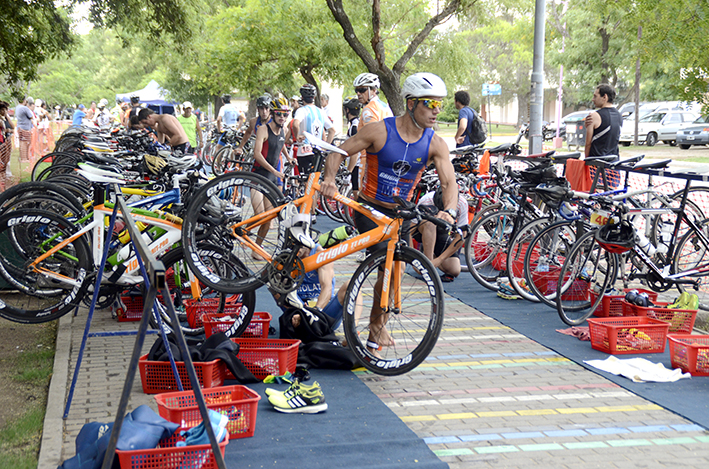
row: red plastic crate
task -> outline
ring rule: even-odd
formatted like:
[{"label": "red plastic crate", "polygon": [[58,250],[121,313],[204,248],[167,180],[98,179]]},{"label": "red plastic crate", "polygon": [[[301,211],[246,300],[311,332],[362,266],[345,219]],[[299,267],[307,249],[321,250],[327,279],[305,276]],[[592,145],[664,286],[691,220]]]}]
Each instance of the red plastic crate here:
[{"label": "red plastic crate", "polygon": [[[238,385],[206,389],[202,391],[207,407],[228,416],[229,420],[227,429],[232,438],[239,438],[252,437],[255,430],[258,402],[261,398],[259,394],[245,386]],[[155,396],[160,416],[172,422],[178,423],[183,427],[194,427],[203,421],[193,391],[184,392],[164,393]]]},{"label": "red plastic crate", "polygon": [[646,317],[622,317],[618,318],[588,318],[592,348],[610,354],[663,353],[665,349],[666,339],[669,327],[668,323]]},{"label": "red plastic crate", "polygon": [[117,311],[117,316],[118,322],[124,322],[141,321],[144,303],[142,296],[121,296],[121,300],[125,306],[125,309],[121,309]]},{"label": "red plastic crate", "polygon": [[[590,292],[588,281],[577,279],[572,284],[562,295],[562,300],[569,301],[588,301]],[[547,280],[547,285],[546,289],[547,293],[556,292],[558,283],[558,275],[555,278]]]},{"label": "red plastic crate", "polygon": [[[254,312],[251,321],[244,332],[241,337],[267,338],[272,316],[267,312]],[[229,329],[234,321],[224,321],[220,318],[234,318],[237,316],[227,313],[209,313],[203,313],[201,319],[205,329],[205,336],[208,337],[218,332],[223,332]]]},{"label": "red plastic crate", "polygon": [[635,305],[622,300],[623,311],[623,315],[627,317],[638,316],[645,316],[654,319],[664,321],[670,324],[669,332],[676,333],[685,333],[689,334],[692,332],[698,311],[694,310],[670,309],[664,308],[670,303],[664,302],[654,302],[654,307],[643,307]]},{"label": "red plastic crate", "polygon": [[[651,301],[655,303],[659,293],[648,290],[627,288],[623,290],[624,294],[622,295],[604,295],[603,299],[593,314],[595,317],[617,317],[624,316],[624,309],[623,305],[625,294],[635,289],[639,293],[646,293]],[[596,292],[590,291],[591,301],[595,301],[597,297]]]},{"label": "red plastic crate", "polygon": [[[143,391],[145,394],[155,394],[159,393],[179,391],[172,369],[171,365],[169,361],[161,362],[147,360],[147,354],[139,358],[139,366]],[[208,362],[193,362],[193,363],[201,388],[211,388],[221,386],[224,382],[226,371],[225,363],[221,360],[215,360]],[[176,362],[177,367],[183,389],[188,390],[192,389],[190,381],[185,367],[184,362]]]},{"label": "red plastic crate", "polygon": [[695,376],[709,376],[709,335],[673,334],[669,334],[668,339],[670,348],[671,364],[673,368],[681,368],[684,372],[688,372]]},{"label": "red plastic crate", "polygon": [[[279,376],[283,375],[287,372],[294,372],[297,361],[300,340],[282,339],[266,339],[232,338],[231,340],[239,345],[240,349],[237,356],[242,362],[258,379],[263,380],[266,376],[271,375]],[[229,379],[230,373],[227,376]]]},{"label": "red plastic crate", "polygon": [[[489,247],[487,243],[479,242],[475,241],[471,243],[475,259],[479,261],[485,259],[491,255],[493,249]],[[492,259],[491,264],[493,268],[500,271],[504,271],[506,267],[506,253],[500,252],[495,255],[494,259]]]},{"label": "red plastic crate", "polygon": [[[203,327],[202,316],[205,313],[221,313],[230,314],[236,317],[240,312],[242,305],[241,301],[226,301],[223,312],[219,310],[220,299],[216,298],[203,298],[198,300],[192,299],[188,299],[184,300],[188,324],[193,328]],[[235,298],[241,298],[241,295],[236,295]]]},{"label": "red plastic crate", "polygon": [[[178,434],[188,428],[181,428],[176,431],[174,435],[161,441],[157,448],[126,451],[115,450],[121,469],[214,469],[218,467],[210,444],[186,446],[175,446],[178,442],[186,440]],[[225,438],[219,445],[222,456],[229,441],[228,433]]]}]

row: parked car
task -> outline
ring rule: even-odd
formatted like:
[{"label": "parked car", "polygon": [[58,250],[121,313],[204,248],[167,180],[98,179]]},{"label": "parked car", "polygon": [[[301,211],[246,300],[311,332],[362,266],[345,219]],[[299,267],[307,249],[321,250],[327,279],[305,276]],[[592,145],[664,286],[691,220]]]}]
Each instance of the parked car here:
[{"label": "parked car", "polygon": [[[669,143],[676,141],[677,126],[675,129],[674,134],[670,135],[663,133],[663,126],[679,124],[683,127],[692,123],[698,116],[694,113],[678,110],[654,112],[644,117],[640,118],[638,129],[638,140],[641,144],[643,142],[650,146],[654,146],[657,142],[661,140],[660,135],[663,135],[662,142]],[[628,146],[634,141],[635,125],[635,120],[625,119],[622,126],[620,140],[620,144],[624,146]]]},{"label": "parked car", "polygon": [[[625,118],[631,115],[635,112],[635,103],[633,102],[628,102],[630,103],[625,103],[621,105],[618,109],[619,112],[623,118]],[[648,103],[642,102],[641,101],[640,106],[640,107],[644,106]]]},{"label": "parked car", "polygon": [[676,141],[680,148],[685,150],[690,148],[693,145],[704,145],[709,144],[709,115],[704,115],[696,119],[692,124],[691,124],[678,131],[676,137]]},{"label": "parked car", "polygon": [[566,136],[567,146],[570,152],[574,146],[577,149],[585,145],[585,131],[584,118],[593,110],[584,110],[582,111],[578,111],[568,114],[562,118],[562,122],[566,127]]}]

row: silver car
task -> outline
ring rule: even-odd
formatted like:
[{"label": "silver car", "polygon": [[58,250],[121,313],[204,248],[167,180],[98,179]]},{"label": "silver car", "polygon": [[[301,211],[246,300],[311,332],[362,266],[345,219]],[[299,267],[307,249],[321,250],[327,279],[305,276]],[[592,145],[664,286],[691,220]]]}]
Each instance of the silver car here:
[{"label": "silver car", "polygon": [[677,143],[681,149],[688,149],[693,145],[704,145],[709,144],[709,115],[703,115],[694,121],[692,124],[677,132],[676,139]]},{"label": "silver car", "polygon": [[[678,130],[689,125],[697,118],[696,114],[690,112],[678,110],[654,112],[639,119],[638,134],[638,142],[645,142],[647,146],[654,146],[659,140],[669,144],[675,144],[676,136]],[[634,122],[627,119],[623,122],[621,130],[620,143],[625,146],[630,145],[634,138]],[[670,131],[665,131],[665,127],[671,127]]]}]

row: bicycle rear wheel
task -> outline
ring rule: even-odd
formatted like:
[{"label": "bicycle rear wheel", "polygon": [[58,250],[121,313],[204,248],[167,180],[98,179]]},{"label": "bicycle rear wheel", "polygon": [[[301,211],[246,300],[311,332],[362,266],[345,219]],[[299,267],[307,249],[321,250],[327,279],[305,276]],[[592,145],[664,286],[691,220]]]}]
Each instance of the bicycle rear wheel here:
[{"label": "bicycle rear wheel", "polygon": [[[428,259],[420,252],[405,246],[395,250],[393,270],[402,269],[401,285],[387,285],[391,298],[389,314],[383,313],[379,307],[383,282],[381,278],[386,259],[386,248],[367,257],[354,273],[347,290],[343,306],[343,320],[345,336],[349,347],[358,358],[364,367],[375,373],[385,375],[398,375],[408,372],[420,364],[434,348],[442,327],[444,315],[444,294],[442,284],[436,270]],[[375,353],[367,348],[368,340],[383,346]],[[400,291],[401,305],[394,304],[393,296]]]},{"label": "bicycle rear wheel", "polygon": [[522,227],[510,242],[506,262],[506,267],[510,284],[516,293],[521,297],[529,301],[536,302],[540,301],[531,290],[527,284],[524,272],[524,260],[527,252],[531,246],[531,242],[544,227],[551,225],[551,218],[547,217],[533,220]]},{"label": "bicycle rear wheel", "polygon": [[600,303],[607,289],[614,284],[618,269],[618,256],[603,249],[595,240],[595,232],[591,231],[580,237],[569,253],[560,271],[556,287],[556,304],[558,313],[563,322],[571,326],[581,325],[595,310]]},{"label": "bicycle rear wheel", "polygon": [[[259,244],[264,252],[272,258],[283,242],[277,217],[270,220],[250,220],[257,214],[283,204],[284,197],[273,183],[259,175],[253,173],[236,172],[226,174],[213,180],[199,189],[192,198],[183,222],[182,233],[182,243],[189,267],[201,281],[214,290],[229,293],[241,293],[254,290],[265,284],[269,261],[258,256],[248,242]],[[228,250],[245,265],[247,271],[246,275],[237,277],[221,271],[213,265],[209,252],[198,249],[203,242]]]},{"label": "bicycle rear wheel", "polygon": [[524,264],[524,273],[527,286],[537,299],[551,308],[556,308],[556,287],[559,276],[560,270],[577,237],[576,232],[576,222],[568,221],[562,221],[545,227],[540,231],[530,243],[525,255]]},{"label": "bicycle rear wheel", "polygon": [[498,290],[497,279],[504,276],[506,271],[506,265],[505,261],[509,241],[514,228],[517,213],[512,211],[498,211],[485,216],[472,226],[470,235],[465,240],[465,256],[469,271],[474,278],[484,287],[494,291]]},{"label": "bicycle rear wheel", "polygon": [[92,257],[88,244],[83,236],[72,241],[55,253],[37,264],[37,268],[46,270],[49,275],[40,273],[30,266],[33,261],[59,243],[78,231],[68,220],[53,213],[34,209],[20,209],[7,213],[0,217],[0,273],[10,286],[6,289],[0,291],[0,316],[15,322],[28,323],[40,323],[57,319],[77,306],[86,292],[89,284],[83,280],[92,269]]}]

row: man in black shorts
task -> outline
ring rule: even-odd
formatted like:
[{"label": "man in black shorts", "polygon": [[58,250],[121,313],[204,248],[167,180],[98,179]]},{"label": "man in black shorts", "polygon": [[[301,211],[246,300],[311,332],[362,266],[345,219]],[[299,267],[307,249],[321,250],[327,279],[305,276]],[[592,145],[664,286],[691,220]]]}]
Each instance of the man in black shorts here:
[{"label": "man in black shorts", "polygon": [[[395,216],[396,205],[394,197],[410,200],[417,183],[426,167],[431,162],[435,165],[441,182],[444,211],[439,212],[438,217],[452,224],[456,213],[458,193],[454,170],[450,160],[448,147],[444,140],[433,132],[437,116],[441,111],[442,100],[447,94],[445,83],[436,75],[429,73],[417,73],[407,78],[402,89],[402,96],[407,104],[404,116],[388,118],[365,126],[353,137],[345,141],[340,148],[351,156],[366,150],[365,172],[358,199],[388,216]],[[387,318],[382,312],[379,304],[375,301],[370,314],[369,334],[366,347],[376,356],[379,346],[391,346],[395,343],[385,326]],[[333,197],[337,192],[335,177],[343,158],[339,153],[333,152],[328,155],[321,191],[326,197]],[[377,227],[375,222],[357,212],[355,216],[355,225],[361,234]],[[369,248],[374,251],[387,246],[385,241]],[[380,277],[374,286],[380,293],[383,281]]]}]

